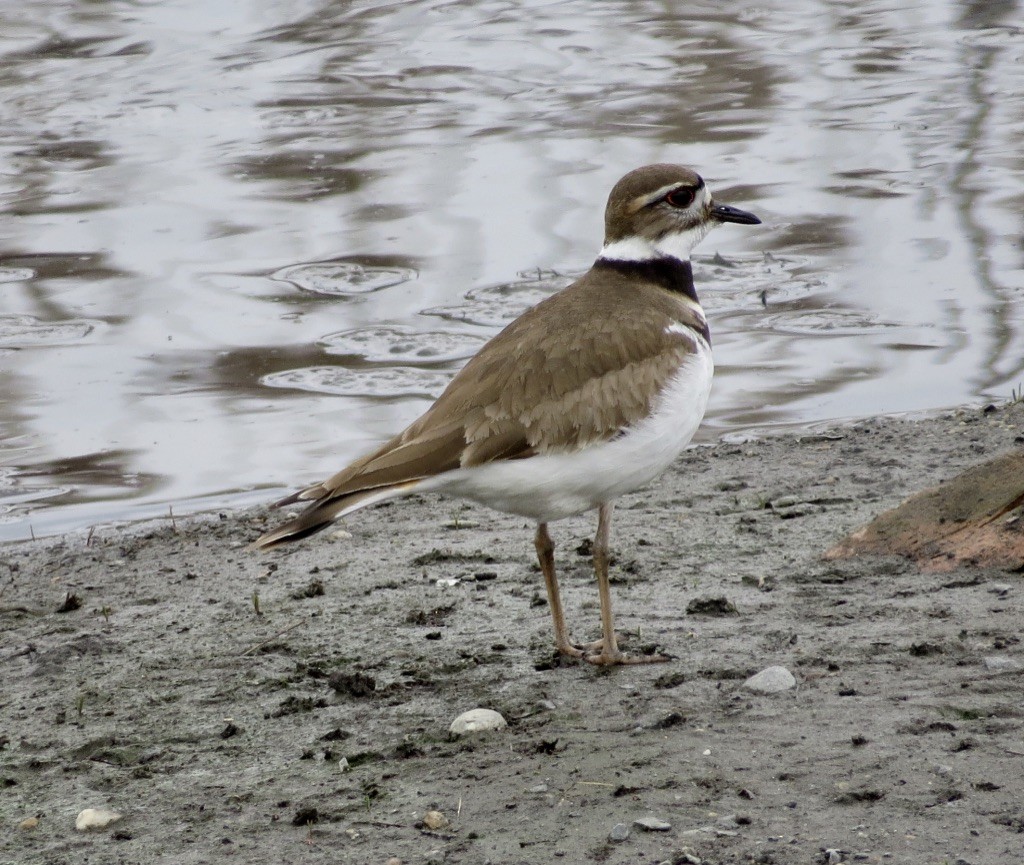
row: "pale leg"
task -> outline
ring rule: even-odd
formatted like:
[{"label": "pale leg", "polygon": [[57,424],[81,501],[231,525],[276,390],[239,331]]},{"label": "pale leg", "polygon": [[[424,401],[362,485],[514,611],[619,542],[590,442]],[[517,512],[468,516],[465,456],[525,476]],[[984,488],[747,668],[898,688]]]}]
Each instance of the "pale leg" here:
[{"label": "pale leg", "polygon": [[599,506],[598,517],[598,526],[593,546],[593,561],[598,584],[602,625],[602,640],[599,653],[584,655],[585,659],[591,663],[602,665],[631,664],[663,662],[671,659],[660,655],[648,655],[632,656],[623,654],[618,647],[614,626],[610,587],[608,575],[609,559],[609,543],[611,516],[613,507],[612,503],[605,503]]},{"label": "pale leg", "polygon": [[548,532],[547,523],[539,523],[535,536],[535,545],[541,570],[544,576],[547,594],[554,627],[556,649],[560,654],[578,658],[583,656],[584,652],[569,641],[554,563],[554,545]]}]

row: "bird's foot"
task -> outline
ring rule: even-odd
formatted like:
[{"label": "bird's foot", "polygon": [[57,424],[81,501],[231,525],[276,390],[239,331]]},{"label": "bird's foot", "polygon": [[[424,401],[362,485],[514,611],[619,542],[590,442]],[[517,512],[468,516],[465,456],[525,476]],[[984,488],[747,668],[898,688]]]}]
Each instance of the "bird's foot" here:
[{"label": "bird's foot", "polygon": [[587,656],[589,647],[580,647],[568,642],[556,644],[556,651],[559,656],[577,659],[581,659]]},{"label": "bird's foot", "polygon": [[592,664],[600,666],[628,665],[669,662],[672,657],[655,653],[638,655],[630,655],[622,652],[618,647],[617,642],[622,638],[617,638],[616,643],[609,651],[603,639],[578,646],[567,642],[556,647],[560,655],[586,661]]}]

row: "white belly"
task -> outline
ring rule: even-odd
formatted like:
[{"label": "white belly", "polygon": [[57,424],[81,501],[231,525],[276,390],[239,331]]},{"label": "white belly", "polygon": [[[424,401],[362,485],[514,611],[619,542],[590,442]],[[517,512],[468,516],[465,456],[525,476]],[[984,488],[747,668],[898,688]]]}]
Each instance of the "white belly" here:
[{"label": "white belly", "polygon": [[546,522],[563,518],[589,510],[642,487],[659,475],[676,459],[692,438],[704,415],[711,387],[713,364],[710,351],[702,346],[702,350],[689,357],[669,383],[649,417],[618,438],[573,453],[545,455],[455,470],[417,484],[417,491],[433,490],[470,499],[499,510]]}]

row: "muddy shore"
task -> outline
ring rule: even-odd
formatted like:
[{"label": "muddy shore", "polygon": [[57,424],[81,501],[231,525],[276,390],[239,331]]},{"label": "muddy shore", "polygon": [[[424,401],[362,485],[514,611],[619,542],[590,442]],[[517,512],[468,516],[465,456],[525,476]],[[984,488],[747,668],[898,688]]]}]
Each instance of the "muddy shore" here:
[{"label": "muddy shore", "polygon": [[[613,524],[613,592],[619,628],[634,648],[653,644],[676,657],[671,663],[606,670],[552,660],[550,621],[526,521],[430,496],[378,507],[348,520],[341,530],[262,557],[246,545],[280,516],[262,509],[115,528],[0,547],[0,863],[381,863],[664,863],[1010,863],[1024,851],[1024,574],[966,567],[931,575],[896,557],[822,561],[821,552],[885,509],[983,459],[1022,445],[1024,403],[918,420],[876,419],[819,432],[693,449],[650,489],[621,501]],[[570,626],[578,639],[598,636],[597,598],[587,553],[595,520],[590,515],[552,526]],[[465,740],[448,736],[451,719],[474,706],[501,711],[508,728]],[[774,664],[791,670],[797,687],[766,696],[744,688],[746,677]],[[110,808],[123,818],[102,831],[76,832],[75,817],[84,808]],[[654,817],[670,827],[650,832],[632,821]],[[431,809],[444,815],[435,829],[422,822]],[[618,823],[630,829],[625,840],[609,840]]]}]

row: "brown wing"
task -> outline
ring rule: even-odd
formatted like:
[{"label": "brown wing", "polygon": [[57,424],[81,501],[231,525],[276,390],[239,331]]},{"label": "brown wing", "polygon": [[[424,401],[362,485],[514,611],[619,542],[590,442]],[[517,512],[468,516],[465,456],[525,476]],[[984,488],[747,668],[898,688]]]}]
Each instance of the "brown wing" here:
[{"label": "brown wing", "polygon": [[551,452],[575,450],[595,441],[609,439],[648,414],[659,391],[695,346],[695,339],[671,324],[687,324],[699,331],[704,322],[698,306],[658,288],[642,284],[626,287],[593,271],[573,285],[525,313],[494,338],[456,376],[432,407],[405,431],[328,480],[299,494],[291,501],[341,495],[357,490],[403,483],[460,467]]}]

